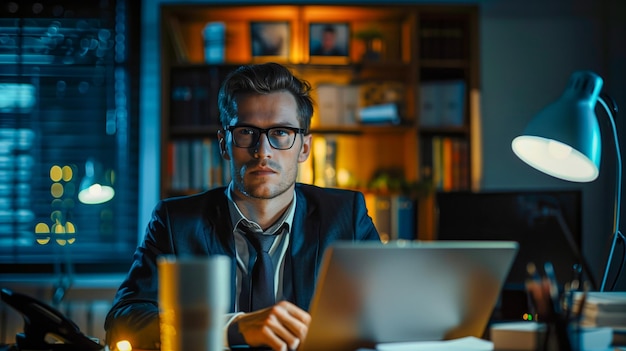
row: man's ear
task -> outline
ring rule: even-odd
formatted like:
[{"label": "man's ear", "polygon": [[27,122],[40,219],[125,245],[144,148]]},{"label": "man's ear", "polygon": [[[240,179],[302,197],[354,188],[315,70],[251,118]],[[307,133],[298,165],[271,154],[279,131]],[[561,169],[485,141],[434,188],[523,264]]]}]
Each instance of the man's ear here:
[{"label": "man's ear", "polygon": [[225,133],[224,131],[220,129],[217,133],[219,149],[220,149],[220,153],[223,159],[228,160],[230,160],[230,157],[227,151],[225,139]]},{"label": "man's ear", "polygon": [[305,162],[308,158],[310,154],[312,145],[312,136],[313,135],[309,134],[303,136],[303,143],[298,156],[298,162],[300,163]]}]

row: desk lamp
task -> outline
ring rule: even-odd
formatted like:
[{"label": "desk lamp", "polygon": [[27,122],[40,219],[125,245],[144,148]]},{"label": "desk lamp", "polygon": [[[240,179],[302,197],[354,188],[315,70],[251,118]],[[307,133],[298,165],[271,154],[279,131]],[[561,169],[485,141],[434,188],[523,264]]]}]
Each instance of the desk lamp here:
[{"label": "desk lamp", "polygon": [[[572,74],[565,90],[561,97],[538,113],[527,126],[523,135],[516,137],[512,142],[512,148],[515,154],[526,163],[540,171],[560,179],[576,182],[590,182],[598,178],[601,155],[601,146],[602,142],[599,124],[594,110],[596,102],[600,102],[608,115],[613,134],[616,153],[616,185],[614,205],[614,221],[612,242],[601,285],[600,291],[605,291],[606,285],[615,248],[619,237],[624,241],[624,237],[619,228],[622,168],[619,143],[615,121],[617,106],[613,100],[605,94],[600,94],[603,82],[602,78],[590,71],[577,71]],[[581,263],[585,266],[585,261],[581,254]]]},{"label": "desk lamp", "polygon": [[83,204],[98,204],[106,202],[110,200],[114,197],[115,193],[111,180],[107,179],[100,166],[94,159],[90,158],[85,162],[85,175],[80,184],[78,198]]}]

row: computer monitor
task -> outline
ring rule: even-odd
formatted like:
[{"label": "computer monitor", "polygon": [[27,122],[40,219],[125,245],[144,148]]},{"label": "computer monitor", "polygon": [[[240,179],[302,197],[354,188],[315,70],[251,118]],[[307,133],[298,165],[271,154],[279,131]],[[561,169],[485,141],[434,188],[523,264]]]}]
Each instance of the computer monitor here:
[{"label": "computer monitor", "polygon": [[524,282],[527,277],[526,265],[531,261],[540,269],[547,260],[553,264],[558,282],[562,285],[574,278],[574,264],[581,264],[566,238],[569,232],[579,252],[581,251],[582,195],[580,190],[545,190],[529,191],[510,191],[460,192],[441,192],[436,194],[436,204],[438,212],[437,240],[512,240],[520,243],[520,249],[504,285],[500,315],[501,319],[515,319],[527,312]]}]

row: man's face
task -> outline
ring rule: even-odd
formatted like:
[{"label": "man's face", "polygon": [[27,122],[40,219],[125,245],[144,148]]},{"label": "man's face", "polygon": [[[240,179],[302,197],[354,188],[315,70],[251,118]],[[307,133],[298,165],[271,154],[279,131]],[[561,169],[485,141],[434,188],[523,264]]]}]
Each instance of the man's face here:
[{"label": "man's face", "polygon": [[[235,191],[242,196],[260,199],[273,199],[293,189],[297,175],[298,163],[303,162],[307,159],[310,151],[311,141],[311,135],[296,134],[294,144],[290,149],[284,150],[275,149],[270,145],[266,134],[262,133],[259,138],[258,144],[249,148],[238,147],[234,145],[232,132],[224,132],[220,141],[220,145],[223,157],[230,161],[231,172]],[[290,127],[301,128],[297,116],[297,105],[294,97],[288,92],[276,92],[265,95],[255,94],[241,94],[236,99],[238,115],[229,125],[243,125],[261,128],[282,127]]]},{"label": "man's face", "polygon": [[325,50],[329,50],[333,48],[335,45],[335,33],[327,31],[324,31],[322,35],[322,45]]}]

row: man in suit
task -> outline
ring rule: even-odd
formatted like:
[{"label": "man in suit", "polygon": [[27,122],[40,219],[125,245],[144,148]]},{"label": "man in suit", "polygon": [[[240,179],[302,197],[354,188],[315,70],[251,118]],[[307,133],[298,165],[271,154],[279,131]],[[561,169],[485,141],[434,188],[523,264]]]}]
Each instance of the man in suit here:
[{"label": "man in suit", "polygon": [[[222,129],[218,133],[221,156],[230,162],[232,181],[228,186],[189,196],[163,200],[157,204],[143,241],[137,248],[130,271],[118,291],[113,306],[106,319],[107,344],[113,346],[117,340],[129,340],[134,348],[154,349],[159,347],[157,260],[158,255],[225,255],[231,258],[231,311],[225,318],[228,345],[266,346],[274,350],[295,350],[305,337],[311,317],[307,312],[313,293],[322,256],[326,248],[335,240],[379,240],[379,236],[367,212],[363,195],[353,191],[322,188],[296,183],[298,164],[308,159],[311,148],[310,121],[314,110],[309,84],[293,76],[286,67],[273,63],[240,67],[228,76],[221,87],[218,100]],[[253,267],[263,254],[257,254],[252,239],[253,234],[265,238],[271,235],[270,248],[266,251],[275,280],[268,285],[270,302],[265,301],[261,308],[255,306],[258,296],[251,292]]]},{"label": "man in suit", "polygon": [[342,47],[341,43],[338,42],[338,36],[337,29],[332,25],[326,25],[322,30],[319,40],[319,44],[316,48],[311,51],[311,55],[316,56],[345,56],[346,54],[345,50]]}]

